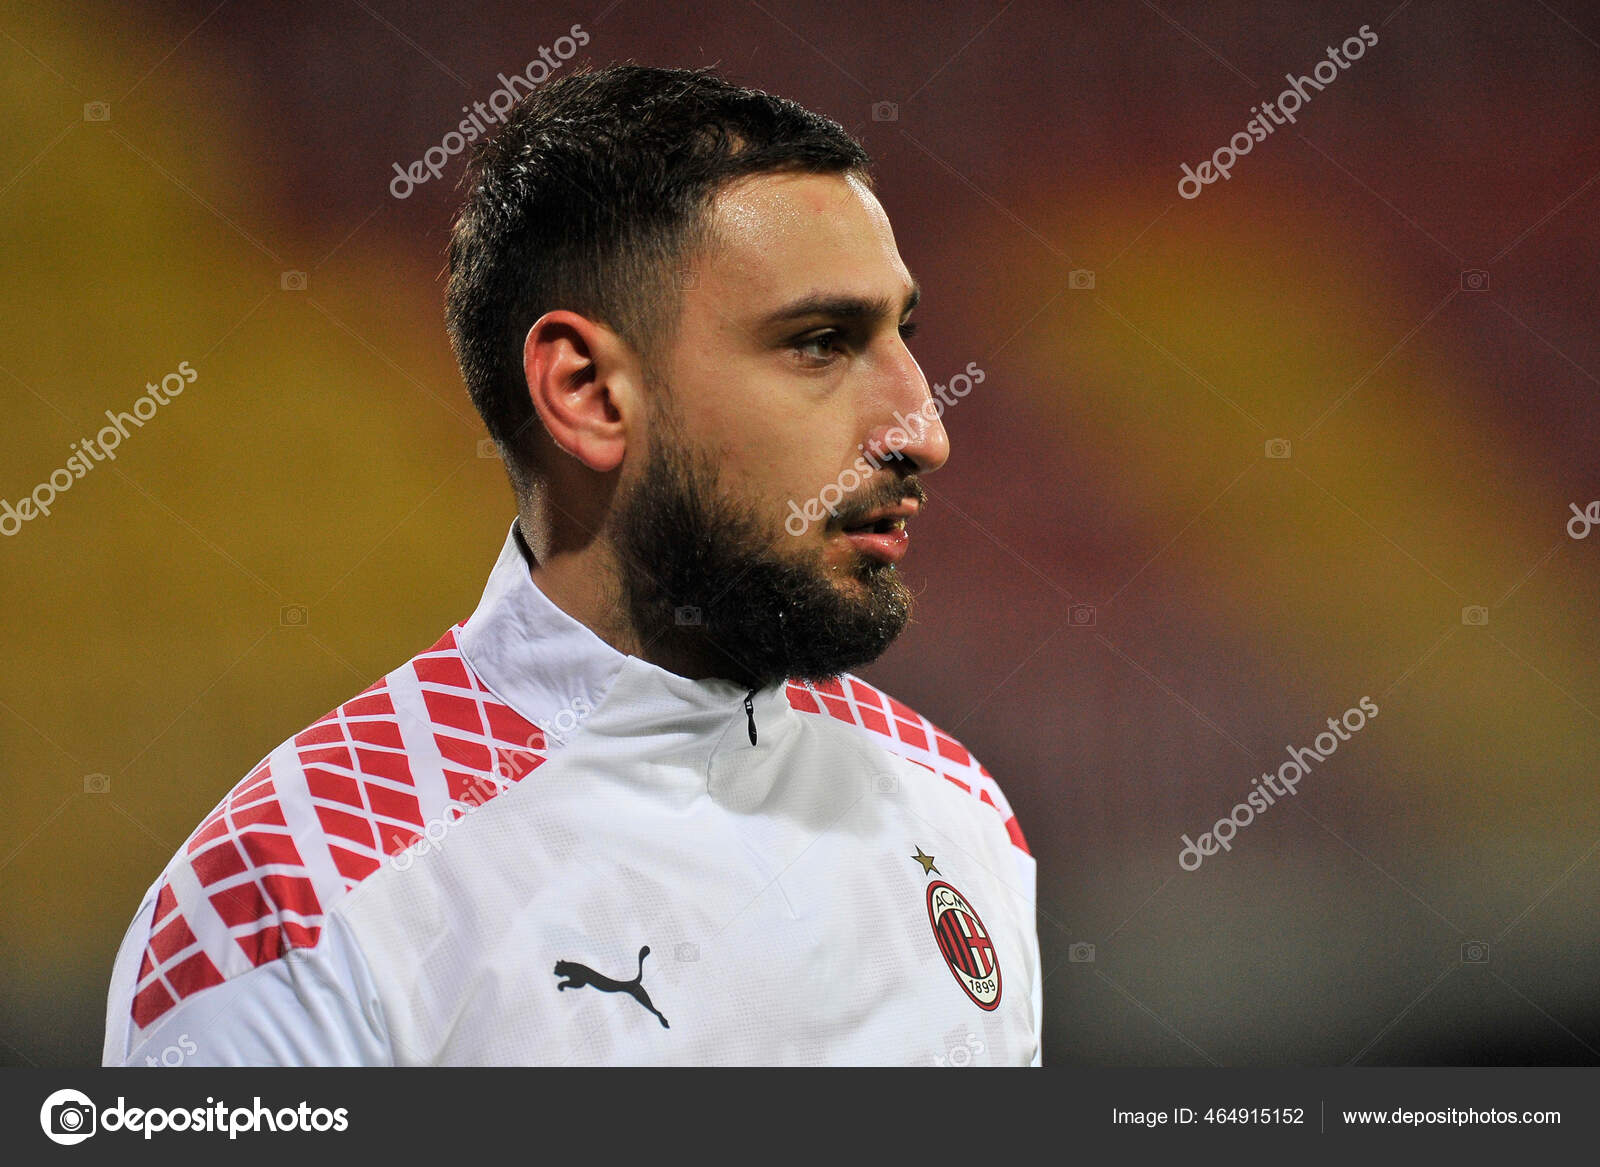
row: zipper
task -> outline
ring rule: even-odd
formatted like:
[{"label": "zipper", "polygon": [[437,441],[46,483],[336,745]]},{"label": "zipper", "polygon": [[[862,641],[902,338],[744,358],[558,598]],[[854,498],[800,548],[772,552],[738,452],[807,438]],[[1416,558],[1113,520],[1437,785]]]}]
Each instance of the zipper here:
[{"label": "zipper", "polygon": [[754,717],[753,702],[753,697],[757,690],[752,688],[744,698],[744,707],[747,715],[749,740],[753,746],[757,743],[757,731]]}]

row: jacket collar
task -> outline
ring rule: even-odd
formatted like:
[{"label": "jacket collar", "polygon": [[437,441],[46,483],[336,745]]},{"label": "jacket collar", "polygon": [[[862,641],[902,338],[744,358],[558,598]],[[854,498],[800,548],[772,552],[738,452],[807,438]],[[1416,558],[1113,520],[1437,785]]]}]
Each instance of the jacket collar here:
[{"label": "jacket collar", "polygon": [[[514,519],[479,604],[457,637],[464,658],[495,696],[529,721],[548,731],[581,724],[613,691],[638,709],[638,732],[724,727],[735,714],[744,727],[746,689],[724,679],[692,680],[617,650],[547,597],[530,576],[534,560]],[[785,731],[799,718],[788,702],[784,681],[757,691],[751,699],[761,747]]]}]

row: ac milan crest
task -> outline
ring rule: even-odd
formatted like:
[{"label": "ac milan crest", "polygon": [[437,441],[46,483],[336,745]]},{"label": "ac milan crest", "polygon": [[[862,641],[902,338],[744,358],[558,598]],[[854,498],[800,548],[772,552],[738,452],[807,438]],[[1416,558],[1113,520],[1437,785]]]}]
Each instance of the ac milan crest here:
[{"label": "ac milan crest", "polygon": [[999,961],[990,935],[970,903],[952,885],[935,880],[927,889],[928,912],[935,938],[948,966],[969,997],[983,1010],[992,1011],[999,1005],[1002,987]]}]

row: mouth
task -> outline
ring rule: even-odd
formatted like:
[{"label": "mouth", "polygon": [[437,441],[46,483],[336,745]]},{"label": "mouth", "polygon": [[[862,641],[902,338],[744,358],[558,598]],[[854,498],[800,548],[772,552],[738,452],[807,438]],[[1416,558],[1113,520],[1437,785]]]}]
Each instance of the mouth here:
[{"label": "mouth", "polygon": [[877,510],[854,522],[844,525],[840,532],[858,551],[892,565],[900,561],[908,550],[909,534],[906,528],[907,520],[916,514],[920,507],[916,501],[907,500],[897,505]]}]

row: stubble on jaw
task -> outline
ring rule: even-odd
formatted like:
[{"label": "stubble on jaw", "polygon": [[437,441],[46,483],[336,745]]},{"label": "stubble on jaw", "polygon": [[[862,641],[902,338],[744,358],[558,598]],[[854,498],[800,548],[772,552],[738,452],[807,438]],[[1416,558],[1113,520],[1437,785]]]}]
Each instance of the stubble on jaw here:
[{"label": "stubble on jaw", "polygon": [[687,675],[720,677],[755,689],[790,678],[822,682],[880,657],[910,620],[913,597],[893,566],[857,553],[842,571],[862,586],[837,583],[817,547],[796,553],[787,546],[796,542],[777,518],[769,525],[722,486],[714,459],[693,445],[667,406],[652,402],[652,443],[644,471],[615,514],[611,535],[618,559],[617,591],[621,609],[638,637],[639,653]]}]

